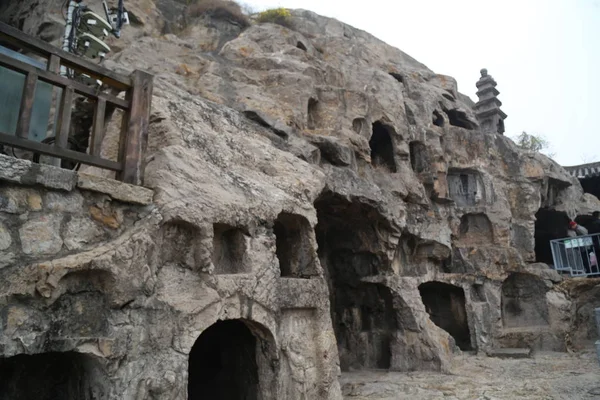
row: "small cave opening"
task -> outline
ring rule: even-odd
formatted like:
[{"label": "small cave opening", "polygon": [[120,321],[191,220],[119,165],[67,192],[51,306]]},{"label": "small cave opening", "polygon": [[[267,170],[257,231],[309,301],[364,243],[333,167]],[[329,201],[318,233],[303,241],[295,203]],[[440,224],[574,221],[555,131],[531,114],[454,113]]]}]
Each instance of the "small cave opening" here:
[{"label": "small cave opening", "polygon": [[7,400],[104,400],[109,398],[108,378],[101,363],[92,356],[74,352],[51,352],[33,355],[17,355],[12,357],[0,358],[0,398]]},{"label": "small cave opening", "polygon": [[461,217],[459,231],[459,241],[462,246],[470,246],[489,245],[493,243],[494,238],[492,225],[487,215],[480,213],[476,213],[474,214],[466,214]]},{"label": "small cave opening", "polygon": [[320,259],[329,285],[331,316],[337,343],[342,371],[372,369],[390,369],[395,335],[399,327],[398,316],[394,307],[396,297],[389,288],[382,284],[366,281],[365,278],[391,272],[391,262],[385,260],[378,239],[378,232],[388,226],[386,222],[377,210],[365,204],[351,202],[340,196],[329,194],[323,194],[315,202],[318,218],[316,232]]},{"label": "small cave opening", "polygon": [[419,291],[423,302],[432,322],[442,329],[449,333],[454,339],[456,344],[461,350],[466,351],[472,350],[471,339],[468,323],[464,290],[461,288],[450,284],[434,281],[424,283],[419,286]]},{"label": "small cave opening", "polygon": [[416,125],[416,120],[415,115],[412,109],[405,103],[405,111],[408,123],[411,125]]},{"label": "small cave opening", "polygon": [[540,262],[552,265],[554,264],[550,242],[551,240],[564,238],[568,236],[568,226],[570,219],[566,213],[546,208],[541,208],[535,215],[536,218],[534,235],[535,241],[535,258],[536,262]]},{"label": "small cave opening", "polygon": [[162,250],[160,253],[162,265],[171,262],[194,269],[195,264],[195,253],[197,244],[200,238],[200,232],[199,228],[190,223],[179,220],[166,222],[161,228],[160,242]]},{"label": "small cave opening", "polygon": [[444,110],[448,117],[450,125],[460,127],[469,130],[475,130],[476,124],[471,121],[468,117],[466,113],[457,109]]},{"label": "small cave opening", "polygon": [[505,132],[505,127],[504,122],[501,118],[498,122],[497,127],[497,133],[502,134]]},{"label": "small cave opening", "polygon": [[362,134],[363,132],[363,130],[366,125],[366,120],[363,118],[355,118],[352,123],[352,127],[355,133],[356,132],[358,134]]},{"label": "small cave opening", "polygon": [[389,76],[390,75],[397,81],[401,83],[404,83],[404,79],[403,75],[402,75],[398,73],[393,72],[389,72]]},{"label": "small cave opening", "polygon": [[189,355],[188,368],[188,400],[212,399],[255,400],[259,399],[259,368],[257,362],[257,339],[245,323],[240,320],[220,320],[203,331],[193,346]]},{"label": "small cave opening", "polygon": [[472,301],[486,303],[487,301],[487,297],[485,293],[485,288],[484,284],[480,283],[476,283],[472,285],[472,291],[471,289],[472,297]]},{"label": "small cave opening", "polygon": [[307,47],[300,41],[298,41],[296,45],[297,48],[303,50],[303,51],[307,51]]},{"label": "small cave opening", "polygon": [[430,164],[426,145],[419,141],[413,141],[409,143],[410,160],[412,168],[415,173],[421,173],[428,170]]},{"label": "small cave opening", "polygon": [[457,100],[451,92],[446,92],[448,93],[443,93],[442,96],[448,100],[454,102]]},{"label": "small cave opening", "polygon": [[212,259],[216,274],[235,274],[248,272],[248,266],[246,260],[246,254],[247,246],[245,233],[241,229],[225,224],[218,223],[213,225],[213,250]]},{"label": "small cave opening", "polygon": [[432,122],[435,126],[442,127],[444,126],[445,120],[444,122],[444,117],[436,110],[434,110],[432,116]]},{"label": "small cave opening", "polygon": [[456,169],[449,169],[447,176],[448,187],[450,198],[459,206],[463,207],[476,205],[479,200],[485,197],[484,190],[483,181],[479,173],[475,171]]},{"label": "small cave opening", "polygon": [[319,103],[317,99],[313,98],[309,98],[307,108],[307,127],[309,130],[313,130],[317,128],[318,114],[318,105]]},{"label": "small cave opening", "polygon": [[546,299],[546,292],[549,290],[543,280],[536,276],[524,273],[513,273],[502,283],[501,298],[501,308],[503,327],[508,328],[547,326],[549,323],[548,307]]},{"label": "small cave opening", "polygon": [[310,224],[304,216],[281,212],[278,217],[273,228],[276,238],[276,254],[279,261],[281,277],[306,278],[317,275],[317,270],[315,260],[313,254],[312,244],[309,235],[311,228]]},{"label": "small cave opening", "polygon": [[386,125],[379,121],[372,124],[373,133],[369,143],[371,150],[371,159],[373,167],[382,167],[391,172],[396,172],[397,170],[394,155],[394,148],[392,140],[392,136],[395,135],[395,131],[391,126]]}]

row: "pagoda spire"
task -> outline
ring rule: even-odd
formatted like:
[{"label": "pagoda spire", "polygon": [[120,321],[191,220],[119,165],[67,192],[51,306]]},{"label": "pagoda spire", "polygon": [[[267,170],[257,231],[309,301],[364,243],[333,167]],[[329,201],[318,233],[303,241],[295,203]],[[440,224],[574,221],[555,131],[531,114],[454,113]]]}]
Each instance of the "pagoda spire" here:
[{"label": "pagoda spire", "polygon": [[497,83],[488,73],[487,69],[480,70],[481,76],[476,85],[478,90],[477,93],[479,100],[474,107],[477,119],[482,129],[485,133],[495,133],[501,134],[505,133],[504,120],[508,116],[499,108],[502,104],[497,97],[500,92],[496,88]]}]

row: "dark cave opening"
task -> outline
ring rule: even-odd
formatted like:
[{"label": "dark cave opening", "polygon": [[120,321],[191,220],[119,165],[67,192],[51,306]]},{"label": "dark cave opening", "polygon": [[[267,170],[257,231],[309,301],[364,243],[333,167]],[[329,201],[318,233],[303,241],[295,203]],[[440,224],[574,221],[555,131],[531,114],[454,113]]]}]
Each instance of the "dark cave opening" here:
[{"label": "dark cave opening", "polygon": [[468,117],[466,113],[457,109],[452,109],[448,110],[445,110],[449,120],[449,123],[454,126],[460,127],[469,130],[473,130],[476,126]]},{"label": "dark cave opening", "polygon": [[107,378],[99,362],[91,356],[74,352],[52,352],[34,355],[21,355],[5,358],[0,358],[0,399],[5,400],[103,400],[108,398]]},{"label": "dark cave opening", "polygon": [[472,350],[471,340],[466,311],[466,302],[463,288],[440,282],[427,282],[419,285],[419,291],[427,312],[432,320],[436,325],[450,334],[454,339],[457,345],[461,350],[466,351]]},{"label": "dark cave opening", "polygon": [[341,368],[343,372],[352,369],[390,369],[392,354],[392,346],[399,323],[394,306],[394,296],[390,289],[379,283],[365,282],[364,278],[376,276],[384,271],[386,267],[378,250],[377,230],[386,225],[375,209],[363,204],[352,202],[335,195],[322,195],[315,203],[319,220],[316,229],[320,260],[328,280],[330,295],[331,315],[338,346]]},{"label": "dark cave opening", "polygon": [[434,110],[432,116],[432,121],[435,126],[442,127],[444,126],[444,119],[442,115],[436,110]]},{"label": "dark cave opening", "polygon": [[563,238],[567,237],[569,218],[566,213],[546,208],[541,208],[535,215],[535,250],[536,262],[542,262],[550,265],[554,265],[550,242],[551,240]]},{"label": "dark cave opening", "polygon": [[273,228],[276,238],[276,254],[279,262],[281,277],[308,278],[317,274],[309,233],[311,228],[307,219],[303,216],[281,212],[278,217]]},{"label": "dark cave opening", "polygon": [[600,199],[600,176],[595,176],[586,178],[582,179],[578,179],[583,189],[584,193],[588,193],[593,195]]},{"label": "dark cave opening", "polygon": [[388,73],[396,80],[401,83],[404,83],[404,78],[401,74],[393,72]]},{"label": "dark cave opening", "polygon": [[410,160],[412,169],[415,173],[419,173],[423,172],[427,170],[429,166],[429,161],[426,144],[418,141],[413,141],[409,143]]},{"label": "dark cave opening", "polygon": [[192,348],[189,357],[188,400],[211,399],[244,400],[255,400],[259,398],[259,373],[256,356],[257,340],[245,323],[240,320],[220,320],[202,332]]},{"label": "dark cave opening", "polygon": [[316,129],[317,125],[318,117],[318,100],[313,98],[309,98],[308,104],[307,107],[307,129],[312,130]]},{"label": "dark cave opening", "polygon": [[307,47],[300,41],[298,41],[296,45],[297,48],[303,50],[303,51],[307,51]]},{"label": "dark cave opening", "polygon": [[393,128],[378,121],[372,124],[373,133],[369,143],[371,150],[371,159],[373,167],[383,167],[392,172],[396,172],[397,169],[394,157],[394,147],[392,141],[392,135],[396,133]]},{"label": "dark cave opening", "polygon": [[548,289],[542,279],[534,275],[522,273],[513,273],[502,283],[501,302],[501,309],[503,326],[507,328],[544,326],[549,324],[548,319],[548,307],[546,299],[546,293]]}]

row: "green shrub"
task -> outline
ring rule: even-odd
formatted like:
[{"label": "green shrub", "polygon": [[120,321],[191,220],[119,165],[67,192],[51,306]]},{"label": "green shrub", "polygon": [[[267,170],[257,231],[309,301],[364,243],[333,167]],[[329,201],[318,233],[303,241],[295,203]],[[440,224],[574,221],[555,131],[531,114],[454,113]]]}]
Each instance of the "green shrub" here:
[{"label": "green shrub", "polygon": [[285,8],[277,8],[275,9],[270,9],[259,13],[257,18],[257,22],[262,23],[273,23],[281,25],[285,27],[292,28],[292,16],[289,10]]},{"label": "green shrub", "polygon": [[206,15],[218,18],[229,19],[244,27],[248,27],[250,23],[247,17],[243,13],[241,7],[235,1],[227,0],[197,0],[192,2],[187,8],[186,13],[187,17],[195,18]]}]

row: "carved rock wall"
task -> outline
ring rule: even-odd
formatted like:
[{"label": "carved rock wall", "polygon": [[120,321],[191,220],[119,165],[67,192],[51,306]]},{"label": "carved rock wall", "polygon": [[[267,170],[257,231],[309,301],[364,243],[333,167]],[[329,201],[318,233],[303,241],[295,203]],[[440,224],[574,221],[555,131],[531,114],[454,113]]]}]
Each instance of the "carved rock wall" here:
[{"label": "carved rock wall", "polygon": [[[85,353],[100,360],[106,370],[106,399],[183,399],[197,377],[187,366],[195,343],[224,344],[209,340],[218,320],[235,320],[244,325],[237,332],[255,352],[253,374],[243,379],[256,385],[257,398],[340,398],[338,371],[370,368],[446,370],[459,345],[481,352],[497,347],[530,347],[564,351],[567,333],[580,346],[590,339],[588,311],[577,296],[598,302],[597,292],[591,287],[568,286],[545,264],[536,263],[536,215],[541,208],[572,217],[600,207],[598,199],[584,196],[579,183],[548,157],[523,153],[506,137],[481,133],[468,98],[457,92],[455,79],[434,73],[409,56],[350,26],[303,10],[293,11],[293,30],[272,24],[254,25],[232,36],[232,24],[209,18],[190,21],[187,30],[161,35],[163,24],[151,16],[165,14],[165,3],[130,1],[135,16],[146,2],[148,9],[129,30],[106,65],[124,73],[138,67],[156,74],[144,185],[155,190],[152,206],[142,210],[86,193],[56,193],[52,196],[81,199],[65,214],[48,209],[47,189],[8,186],[3,192],[21,192],[16,215],[2,208],[0,243],[5,258],[1,288],[5,300],[4,323],[19,334],[0,336],[3,357],[52,351]],[[454,306],[446,311],[422,284],[442,284]],[[76,331],[58,330],[53,336],[62,346],[44,348],[52,320]],[[101,316],[86,324],[77,314],[91,308]],[[109,127],[103,151],[114,148],[115,127]]]}]

